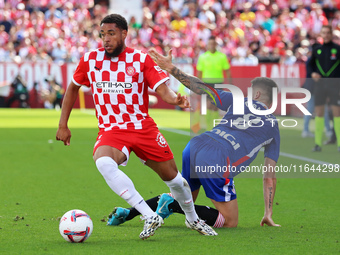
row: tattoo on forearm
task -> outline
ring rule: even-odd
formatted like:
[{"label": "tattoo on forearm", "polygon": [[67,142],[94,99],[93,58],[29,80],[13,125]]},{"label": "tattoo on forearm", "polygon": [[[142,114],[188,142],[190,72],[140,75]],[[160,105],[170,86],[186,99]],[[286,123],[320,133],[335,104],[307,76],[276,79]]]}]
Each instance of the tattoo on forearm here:
[{"label": "tattoo on forearm", "polygon": [[202,94],[205,93],[201,88],[203,88],[212,92],[205,84],[205,83],[196,77],[187,74],[183,72],[176,67],[175,66],[171,69],[170,73],[177,79],[185,86],[194,92],[198,94]]},{"label": "tattoo on forearm", "polygon": [[270,187],[268,188],[269,190],[269,208],[271,208],[272,204],[272,189],[274,188]]}]

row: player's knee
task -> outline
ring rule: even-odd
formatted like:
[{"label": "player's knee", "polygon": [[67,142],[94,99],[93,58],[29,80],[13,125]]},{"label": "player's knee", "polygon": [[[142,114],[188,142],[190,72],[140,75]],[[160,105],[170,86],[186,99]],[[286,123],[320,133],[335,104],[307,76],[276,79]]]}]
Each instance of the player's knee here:
[{"label": "player's knee", "polygon": [[171,190],[182,191],[184,190],[186,193],[191,194],[191,190],[189,185],[187,181],[182,177],[180,173],[178,173],[178,174],[173,180],[169,181],[164,181]]},{"label": "player's knee", "polygon": [[169,181],[164,181],[171,190],[171,188],[176,189],[182,189],[184,185],[183,179],[184,180],[179,172],[177,172],[176,176]]},{"label": "player's knee", "polygon": [[238,220],[237,219],[231,220],[229,219],[228,221],[227,218],[223,226],[223,227],[228,228],[236,228],[238,224]]},{"label": "player's knee", "polygon": [[182,175],[178,172],[177,176],[173,179],[170,181],[165,181],[175,199],[183,206],[193,207],[193,203],[192,198],[190,187],[186,180],[182,177]]},{"label": "player's knee", "polygon": [[238,224],[238,215],[232,215],[228,214],[230,215],[224,215],[225,221],[223,227],[228,228],[236,228]]},{"label": "player's knee", "polygon": [[114,172],[119,169],[117,164],[112,158],[108,157],[100,157],[95,161],[97,168],[99,171],[104,177],[105,178],[112,177]]},{"label": "player's knee", "polygon": [[111,167],[117,165],[117,164],[111,157],[105,156],[103,157],[98,158],[95,162],[98,169],[104,169],[108,167],[113,168]]}]

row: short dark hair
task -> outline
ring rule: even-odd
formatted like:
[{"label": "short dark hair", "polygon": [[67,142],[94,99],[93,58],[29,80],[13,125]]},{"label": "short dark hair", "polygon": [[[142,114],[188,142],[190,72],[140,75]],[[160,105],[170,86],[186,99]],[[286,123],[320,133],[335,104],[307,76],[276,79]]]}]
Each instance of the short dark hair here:
[{"label": "short dark hair", "polygon": [[324,28],[328,28],[329,29],[331,33],[333,33],[333,29],[331,25],[323,25],[321,29]]},{"label": "short dark hair", "polygon": [[128,31],[128,25],[126,19],[122,16],[118,14],[110,14],[103,18],[100,24],[101,25],[107,23],[112,23],[116,24],[116,25],[119,29]]},{"label": "short dark hair", "polygon": [[274,88],[278,88],[278,86],[275,81],[269,78],[265,77],[257,77],[251,81],[252,87],[257,87],[261,88],[265,92],[268,97],[268,103],[272,104],[273,95],[273,93],[272,89]]}]

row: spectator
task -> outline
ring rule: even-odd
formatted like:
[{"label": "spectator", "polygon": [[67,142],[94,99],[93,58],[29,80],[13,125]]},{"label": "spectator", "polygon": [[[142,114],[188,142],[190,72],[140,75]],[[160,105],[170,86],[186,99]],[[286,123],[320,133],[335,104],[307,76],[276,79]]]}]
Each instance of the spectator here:
[{"label": "spectator", "polygon": [[181,8],[182,10],[184,4],[184,0],[169,0],[169,9],[175,12],[177,12],[181,11]]},{"label": "spectator", "polygon": [[150,43],[153,30],[152,29],[147,22],[144,22],[142,27],[139,31],[139,34],[138,34],[140,42],[147,47],[148,47]]},{"label": "spectator", "polygon": [[22,108],[27,108],[28,106],[28,98],[29,96],[26,83],[23,79],[20,74],[18,75],[17,75],[13,82],[12,81],[11,87],[14,91],[12,96],[9,98],[7,103],[7,107],[11,107],[12,103],[16,102],[14,101],[19,101],[19,107]]},{"label": "spectator", "polygon": [[200,22],[205,23],[215,22],[215,14],[211,11],[209,10],[209,6],[207,5],[203,5],[202,9],[203,10],[199,13],[198,18],[200,21]]},{"label": "spectator", "polygon": [[204,23],[200,22],[199,27],[197,34],[197,39],[200,40],[201,40],[206,44],[211,35],[211,32]]},{"label": "spectator", "polygon": [[9,18],[10,13],[8,12],[3,12],[0,17],[1,19],[0,26],[4,26],[4,31],[8,34],[9,34],[11,29],[13,25],[13,21]]},{"label": "spectator", "polygon": [[281,58],[281,63],[285,65],[291,65],[295,64],[297,59],[296,58],[293,54],[294,53],[290,50],[288,50],[285,52],[285,56],[283,56],[282,60]]},{"label": "spectator", "polygon": [[246,58],[245,59],[245,65],[248,66],[256,66],[260,63],[259,62],[258,58],[254,55],[252,53],[250,49],[248,49]]},{"label": "spectator", "polygon": [[241,56],[237,53],[236,54],[232,59],[231,62],[230,62],[232,66],[241,66],[245,65],[245,58]]},{"label": "spectator", "polygon": [[268,12],[265,16],[265,20],[261,25],[263,28],[271,33],[272,33],[274,26],[275,23],[273,19],[271,19],[271,16]]},{"label": "spectator", "polygon": [[65,91],[64,90],[61,86],[56,80],[56,79],[50,76],[45,79],[49,86],[48,93],[48,99],[49,107],[45,107],[48,108],[53,108],[57,110],[60,110],[61,108],[62,99]]},{"label": "spectator", "polygon": [[187,25],[186,21],[183,19],[181,17],[179,12],[174,12],[173,15],[174,19],[175,20],[171,21],[171,28],[176,31],[184,31],[186,29]]},{"label": "spectator", "polygon": [[66,60],[67,54],[67,50],[64,46],[64,42],[60,37],[55,43],[54,41],[54,46],[52,52],[51,51],[51,56],[54,61],[54,62],[58,63],[62,63]]},{"label": "spectator", "polygon": [[48,20],[52,18],[55,18],[60,20],[63,17],[62,12],[59,11],[54,4],[50,4],[49,8],[48,9],[45,13],[45,20]]}]

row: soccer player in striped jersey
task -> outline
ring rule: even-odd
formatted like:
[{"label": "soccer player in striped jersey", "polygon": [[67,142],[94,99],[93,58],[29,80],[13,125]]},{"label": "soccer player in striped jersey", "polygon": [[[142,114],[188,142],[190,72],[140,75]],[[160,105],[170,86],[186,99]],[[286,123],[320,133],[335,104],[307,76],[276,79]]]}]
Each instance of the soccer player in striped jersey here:
[{"label": "soccer player in striped jersey", "polygon": [[56,136],[57,140],[63,141],[65,145],[70,145],[71,133],[67,125],[69,117],[78,94],[79,88],[83,85],[91,88],[99,129],[97,140],[94,146],[93,157],[98,169],[111,189],[141,213],[144,220],[144,228],[140,235],[140,239],[145,239],[153,235],[156,229],[162,225],[164,220],[152,210],[137,191],[129,177],[119,169],[117,165],[126,165],[132,151],[138,156],[143,163],[153,169],[169,187],[171,192],[178,202],[186,215],[185,225],[205,235],[218,235],[215,231],[197,216],[189,186],[178,171],[170,148],[167,142],[148,113],[148,88],[154,90],[165,102],[185,108],[189,106],[186,96],[176,95],[166,84],[169,79],[162,69],[155,63],[147,53],[127,47],[125,43],[128,27],[126,19],[119,14],[110,14],[101,21],[100,32],[104,47],[87,53],[81,58],[71,81],[67,89],[62,106],[62,111]]},{"label": "soccer player in striped jersey", "polygon": [[[217,210],[201,206],[196,206],[197,214],[210,225],[216,227],[236,227],[238,223],[238,207],[233,177],[245,170],[256,157],[260,149],[264,146],[264,164],[265,168],[263,182],[263,188],[265,211],[260,225],[279,226],[272,220],[274,198],[276,187],[275,167],[279,156],[280,144],[280,137],[277,120],[272,114],[260,115],[252,113],[248,106],[249,100],[244,97],[244,115],[233,114],[233,95],[229,92],[212,89],[197,78],[184,73],[171,63],[171,51],[167,58],[150,49],[149,53],[160,67],[170,73],[184,85],[196,93],[203,94],[208,89],[211,95],[215,95],[215,100],[210,100],[219,108],[227,112],[220,124],[213,129],[191,139],[183,152],[182,174],[189,184],[195,201],[202,185],[206,194],[211,200]],[[263,111],[268,109],[272,103],[273,88],[277,88],[277,84],[272,79],[259,77],[252,80],[253,97],[251,103],[254,109]],[[182,213],[175,200],[168,194],[163,194],[156,205],[154,198],[147,201],[152,208],[157,208],[156,212],[164,218],[175,212]],[[108,225],[118,225],[135,216],[136,212],[133,208],[128,209],[117,208],[109,218]],[[206,171],[213,166],[221,169],[227,167],[228,171]]]}]

